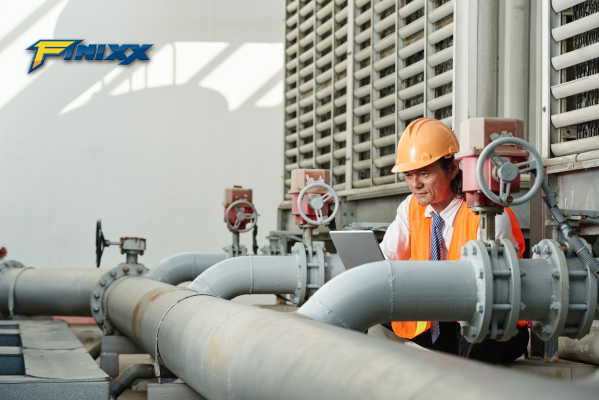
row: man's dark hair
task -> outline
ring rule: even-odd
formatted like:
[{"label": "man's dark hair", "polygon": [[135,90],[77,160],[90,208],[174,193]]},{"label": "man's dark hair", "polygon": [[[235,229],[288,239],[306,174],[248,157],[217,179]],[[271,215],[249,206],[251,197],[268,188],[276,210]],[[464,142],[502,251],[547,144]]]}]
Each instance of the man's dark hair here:
[{"label": "man's dark hair", "polygon": [[[462,170],[458,167],[458,173],[451,182],[451,188],[458,198],[462,198],[464,195],[462,191]],[[455,158],[452,154],[451,156],[447,157],[442,157],[437,161],[440,165],[443,171],[448,174],[451,174],[455,168],[453,162]]]}]

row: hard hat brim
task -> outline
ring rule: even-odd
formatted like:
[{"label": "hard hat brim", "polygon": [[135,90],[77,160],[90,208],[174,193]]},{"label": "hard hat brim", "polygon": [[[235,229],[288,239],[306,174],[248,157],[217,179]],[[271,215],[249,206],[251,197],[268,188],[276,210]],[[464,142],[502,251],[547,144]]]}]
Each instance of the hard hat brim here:
[{"label": "hard hat brim", "polygon": [[438,160],[443,157],[447,155],[442,155],[428,160],[424,160],[413,162],[401,164],[396,164],[391,171],[393,173],[402,173],[419,169],[427,166],[432,164]]}]

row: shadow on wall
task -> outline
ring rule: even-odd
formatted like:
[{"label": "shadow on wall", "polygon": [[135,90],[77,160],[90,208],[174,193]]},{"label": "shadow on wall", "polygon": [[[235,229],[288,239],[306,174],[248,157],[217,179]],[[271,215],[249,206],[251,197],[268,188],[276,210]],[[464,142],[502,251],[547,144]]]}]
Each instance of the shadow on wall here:
[{"label": "shadow on wall", "polygon": [[[11,256],[36,267],[92,267],[95,261],[93,239],[96,218],[102,217],[107,238],[114,240],[120,236],[140,236],[148,238],[148,250],[140,261],[151,267],[164,257],[187,251],[220,253],[231,237],[223,221],[222,199],[224,188],[237,183],[254,189],[254,201],[260,213],[260,246],[267,244],[263,237],[276,227],[276,209],[282,197],[282,72],[283,64],[282,27],[283,3],[276,0],[153,1],[101,2],[42,0],[11,30],[0,37],[0,61],[12,52],[28,62],[17,67],[0,64],[1,83],[9,88],[0,98],[0,159],[4,192],[0,200],[0,240]],[[85,39],[84,44],[111,43],[154,43],[147,52],[150,62],[135,61],[128,66],[117,66],[115,61],[63,61],[61,57],[48,57],[41,69],[26,75],[33,52],[24,50],[37,39]],[[122,261],[123,256],[107,248],[102,264],[108,267]],[[54,12],[57,20],[48,33],[38,26]],[[251,248],[251,234],[242,235],[242,243]]]}]

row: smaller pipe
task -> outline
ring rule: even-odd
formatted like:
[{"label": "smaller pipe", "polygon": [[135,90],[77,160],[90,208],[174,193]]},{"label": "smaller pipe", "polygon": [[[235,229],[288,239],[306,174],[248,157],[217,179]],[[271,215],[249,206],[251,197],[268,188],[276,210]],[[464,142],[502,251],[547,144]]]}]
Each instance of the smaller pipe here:
[{"label": "smaller pipe", "polygon": [[563,337],[559,337],[559,350],[558,354],[560,359],[566,359],[599,365],[599,321],[595,321],[588,335],[579,340],[571,339]]},{"label": "smaller pipe", "polygon": [[[134,383],[137,379],[150,379],[155,377],[155,371],[153,365],[147,364],[133,364],[128,367],[116,378],[110,383],[110,392],[113,397],[117,398]],[[161,377],[167,377],[171,378],[176,376],[166,369],[161,367]]]},{"label": "smaller pipe", "polygon": [[170,284],[175,286],[183,282],[192,281],[198,276],[212,266],[226,259],[226,254],[209,254],[187,253],[183,253],[166,258],[153,267],[145,277],[157,281]]},{"label": "smaller pipe", "polygon": [[126,390],[130,387],[133,382],[138,379],[151,379],[154,374],[154,369],[152,365],[146,364],[135,364],[128,367],[116,378],[110,383],[110,391],[111,395],[117,398]]},{"label": "smaller pipe", "polygon": [[266,256],[254,257],[256,256],[229,258],[208,269],[194,280],[189,288],[199,293],[206,294],[229,300],[244,294],[293,294],[297,288],[298,280],[298,263],[295,256],[270,257]]},{"label": "smaller pipe", "polygon": [[101,355],[101,346],[102,342],[101,340],[91,348],[88,352],[91,357],[95,360]]}]

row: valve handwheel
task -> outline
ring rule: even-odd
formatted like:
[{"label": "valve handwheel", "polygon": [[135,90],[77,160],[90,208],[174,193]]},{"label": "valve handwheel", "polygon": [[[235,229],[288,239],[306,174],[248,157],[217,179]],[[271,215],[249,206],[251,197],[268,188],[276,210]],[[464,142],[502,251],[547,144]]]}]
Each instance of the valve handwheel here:
[{"label": "valve handwheel", "polygon": [[[482,191],[490,200],[503,206],[508,206],[521,204],[530,200],[537,192],[541,187],[543,179],[535,179],[535,183],[525,195],[517,199],[513,199],[510,195],[510,190],[511,182],[520,174],[534,170],[543,171],[543,165],[542,158],[532,145],[522,139],[511,137],[505,137],[495,140],[483,149],[479,157],[476,168],[476,176],[480,187]],[[498,147],[507,144],[511,144],[518,145],[528,150],[533,159],[515,164],[505,160],[494,151]],[[484,163],[488,157],[496,167],[500,186],[499,196],[492,192],[484,179]]]},{"label": "valve handwheel", "polygon": [[[251,203],[245,200],[237,200],[229,205],[225,213],[225,219],[228,226],[230,230],[238,232],[247,232],[254,228],[257,222],[258,216],[255,206]],[[236,211],[235,212],[235,223],[232,225],[230,220],[229,215],[232,210]],[[239,229],[240,225],[248,219],[250,220],[242,230]],[[245,210],[246,206],[252,209],[252,213],[246,213]],[[245,207],[239,207],[243,205]]]},{"label": "valve handwheel", "polygon": [[103,233],[102,228],[102,224],[100,219],[98,218],[96,228],[96,257],[97,255],[96,264],[97,268],[99,268],[104,249],[111,244],[105,239]]},{"label": "valve handwheel", "polygon": [[[325,183],[313,183],[306,186],[299,194],[297,202],[298,211],[304,220],[309,223],[315,225],[324,225],[330,223],[336,217],[339,207],[339,201],[338,196],[334,189]],[[336,205],[334,211],[327,219],[323,219],[323,214],[322,210],[326,202],[332,198],[333,198]],[[319,197],[311,198],[306,194],[308,190],[315,187],[321,187],[326,189],[329,191]],[[314,220],[308,218],[302,209],[302,201],[306,202],[315,212],[317,220]]]}]

